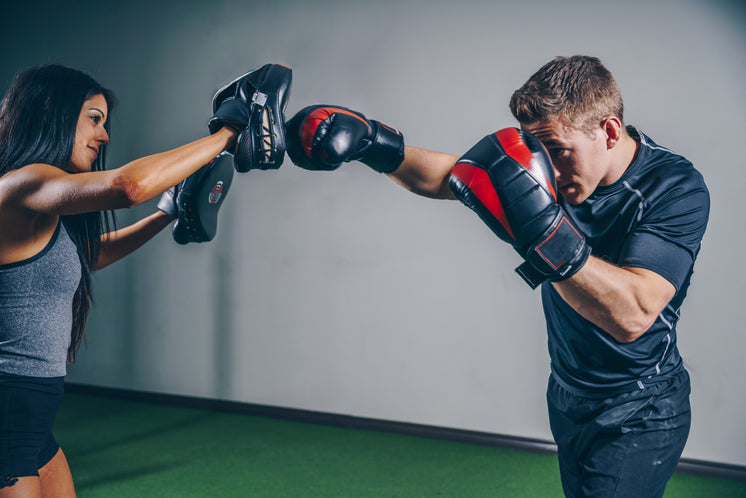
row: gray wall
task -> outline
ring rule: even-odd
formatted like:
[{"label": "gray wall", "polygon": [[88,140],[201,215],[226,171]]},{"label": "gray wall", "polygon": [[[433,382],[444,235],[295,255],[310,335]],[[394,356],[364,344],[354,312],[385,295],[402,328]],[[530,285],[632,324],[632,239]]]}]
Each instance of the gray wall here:
[{"label": "gray wall", "polygon": [[[506,106],[510,95],[535,69],[555,55],[581,53],[599,55],[616,76],[626,98],[626,120],[692,160],[706,177],[712,196],[711,220],[680,325],[680,348],[692,375],[694,422],[685,457],[746,466],[746,380],[742,249],[746,244],[740,207],[746,174],[739,150],[745,136],[746,16],[739,2],[695,0],[607,2],[576,0],[570,2],[414,1],[337,1],[213,2],[132,2],[113,8],[86,1],[72,11],[48,0],[30,10],[15,5],[2,14],[0,80],[5,88],[17,70],[36,63],[59,62],[85,69],[117,91],[122,103],[115,116],[109,164],[116,165],[203,136],[213,91],[234,77],[267,62],[285,63],[295,69],[289,115],[311,103],[334,103],[352,107],[403,130],[409,144],[460,154],[488,132],[514,124]],[[331,173],[303,171],[287,162],[280,170],[237,175],[222,210],[218,237],[210,244],[177,246],[166,231],[132,257],[97,274],[98,305],[90,320],[88,345],[70,371],[69,380],[98,385],[249,402],[546,439],[551,439],[543,399],[549,368],[538,292],[531,292],[512,271],[520,259],[460,203],[419,198],[358,163]],[[154,210],[154,202],[117,215],[122,225]]]}]

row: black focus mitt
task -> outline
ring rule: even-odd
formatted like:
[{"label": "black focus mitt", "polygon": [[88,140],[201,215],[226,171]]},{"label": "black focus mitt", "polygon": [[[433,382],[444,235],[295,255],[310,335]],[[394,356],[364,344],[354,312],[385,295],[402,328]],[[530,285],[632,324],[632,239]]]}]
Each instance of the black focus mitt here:
[{"label": "black focus mitt", "polygon": [[213,98],[213,116],[208,124],[209,132],[214,133],[224,126],[230,126],[240,132],[233,152],[235,169],[239,172],[246,172],[252,169],[278,169],[283,161],[286,148],[285,141],[285,125],[284,112],[290,96],[292,81],[292,69],[278,64],[267,64],[241,76],[219,90]]},{"label": "black focus mitt", "polygon": [[158,208],[177,220],[172,227],[172,237],[178,244],[186,244],[192,242],[206,242],[213,239],[217,230],[217,220],[219,208],[225,199],[232,181],[234,173],[230,154],[223,152],[184,180],[167,191],[162,196],[158,204]]}]

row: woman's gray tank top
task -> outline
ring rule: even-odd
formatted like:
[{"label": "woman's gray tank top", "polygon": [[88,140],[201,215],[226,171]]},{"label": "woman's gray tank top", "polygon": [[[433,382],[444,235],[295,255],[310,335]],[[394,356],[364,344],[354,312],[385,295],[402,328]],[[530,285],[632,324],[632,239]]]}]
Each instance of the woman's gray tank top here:
[{"label": "woman's gray tank top", "polygon": [[73,297],[81,279],[81,267],[75,245],[65,229],[64,224],[60,222],[51,240],[41,252],[31,258],[18,262],[0,266],[0,372],[33,377],[57,377],[66,375],[66,357],[71,338]]}]

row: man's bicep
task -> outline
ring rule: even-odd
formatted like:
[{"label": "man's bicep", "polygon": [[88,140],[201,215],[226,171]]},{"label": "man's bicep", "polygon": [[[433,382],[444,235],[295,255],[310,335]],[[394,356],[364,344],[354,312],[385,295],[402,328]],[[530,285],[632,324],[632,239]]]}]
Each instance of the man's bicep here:
[{"label": "man's bicep", "polygon": [[657,206],[656,212],[648,213],[644,220],[626,238],[618,262],[619,266],[644,268],[657,273],[672,283],[678,291],[691,273],[692,266],[700,249],[701,241],[707,226],[709,210],[709,196],[706,191],[696,191],[663,206]]},{"label": "man's bicep", "polygon": [[671,281],[654,271],[638,267],[624,267],[624,269],[636,275],[642,284],[639,288],[644,289],[639,296],[641,307],[645,308],[652,315],[657,316],[673,298],[677,291],[677,289]]}]

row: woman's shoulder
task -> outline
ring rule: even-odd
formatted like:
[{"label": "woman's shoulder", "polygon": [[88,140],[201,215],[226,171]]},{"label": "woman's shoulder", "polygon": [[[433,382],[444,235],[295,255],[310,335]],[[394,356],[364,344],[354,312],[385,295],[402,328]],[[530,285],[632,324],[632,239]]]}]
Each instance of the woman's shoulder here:
[{"label": "woman's shoulder", "polygon": [[35,189],[36,182],[56,174],[55,170],[64,174],[59,168],[44,164],[31,164],[7,172],[0,177],[0,264],[4,264],[25,259],[42,249],[51,238],[54,233],[59,217],[55,215],[35,212],[27,208],[23,201],[24,196]]},{"label": "woman's shoulder", "polygon": [[8,209],[0,209],[0,265],[5,265],[28,259],[38,253],[46,247],[53,236],[59,223],[59,216],[36,213],[34,217],[26,218],[18,213]]},{"label": "woman's shoulder", "polygon": [[0,176],[0,208],[6,207],[10,204],[22,202],[23,196],[28,194],[39,188],[46,181],[70,174],[61,169],[48,164],[39,163],[35,163],[11,170]]}]

